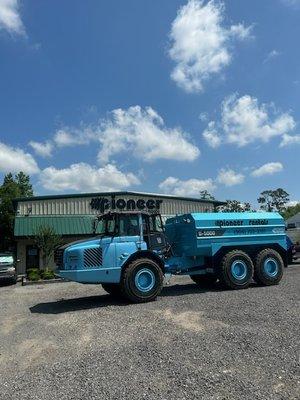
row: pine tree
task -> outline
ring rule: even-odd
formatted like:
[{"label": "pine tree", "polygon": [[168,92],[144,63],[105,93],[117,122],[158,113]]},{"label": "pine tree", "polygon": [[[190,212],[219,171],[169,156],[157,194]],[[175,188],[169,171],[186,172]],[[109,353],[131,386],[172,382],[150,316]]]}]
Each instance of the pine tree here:
[{"label": "pine tree", "polygon": [[29,175],[24,174],[21,170],[19,173],[15,175],[15,180],[19,188],[21,197],[29,197],[33,196],[33,190],[31,182],[30,184],[30,179]]},{"label": "pine tree", "polygon": [[22,172],[19,172],[14,179],[13,174],[9,173],[4,176],[3,183],[0,187],[0,225],[1,229],[0,240],[0,249],[6,250],[10,248],[14,243],[14,236],[13,232],[14,224],[15,212],[13,200],[19,197],[29,197],[33,195],[32,186],[30,182],[30,177]]}]

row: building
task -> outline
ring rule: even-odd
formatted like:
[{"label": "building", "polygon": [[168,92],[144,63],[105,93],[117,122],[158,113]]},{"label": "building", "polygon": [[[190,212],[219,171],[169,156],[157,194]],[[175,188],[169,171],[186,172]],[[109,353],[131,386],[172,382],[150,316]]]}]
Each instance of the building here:
[{"label": "building", "polygon": [[[33,238],[39,226],[49,226],[53,227],[57,234],[61,235],[64,243],[84,238],[92,235],[92,222],[96,215],[111,210],[138,210],[159,211],[164,218],[178,214],[193,212],[209,212],[214,211],[216,206],[224,204],[218,201],[148,193],[132,192],[121,191],[123,192],[96,193],[76,194],[41,196],[26,198],[20,198],[15,200],[16,217],[15,220],[14,232],[17,243],[17,258],[20,260],[18,264],[18,274],[24,274],[28,268],[40,267],[41,263],[41,256],[38,249],[34,244]],[[51,267],[55,267],[53,259]]]},{"label": "building", "polygon": [[294,243],[300,243],[300,213],[297,213],[297,214],[290,218],[286,220],[287,234]]},{"label": "building", "polygon": [[300,229],[300,212],[286,220],[286,225],[288,229],[293,229],[297,228]]}]

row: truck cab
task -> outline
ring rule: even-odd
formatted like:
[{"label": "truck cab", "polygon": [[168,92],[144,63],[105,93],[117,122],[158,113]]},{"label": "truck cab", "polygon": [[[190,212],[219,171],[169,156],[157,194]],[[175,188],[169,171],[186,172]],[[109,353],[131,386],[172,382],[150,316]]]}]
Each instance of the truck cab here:
[{"label": "truck cab", "polygon": [[93,229],[95,233],[102,237],[112,237],[116,242],[119,240],[123,242],[134,240],[138,238],[140,242],[144,241],[146,244],[148,249],[152,251],[162,251],[166,245],[166,240],[161,215],[156,213],[145,213],[124,212],[120,213],[108,213],[100,216],[95,219]]},{"label": "truck cab", "polygon": [[[167,250],[168,246],[163,226],[161,215],[156,213],[136,212],[110,212],[99,216],[94,220],[93,225],[94,237],[90,239],[73,242],[60,247],[55,253],[55,259],[58,269],[57,273],[62,278],[83,283],[101,283],[107,291],[111,292],[118,289],[125,267],[136,259],[140,259],[144,258],[151,259],[160,269],[159,273],[162,278],[163,270],[163,257]],[[152,275],[145,271],[139,275],[137,282],[142,282],[144,278],[149,280]],[[143,297],[147,297],[146,291]]]},{"label": "truck cab", "polygon": [[56,254],[58,273],[62,278],[82,283],[100,283],[107,292],[114,295],[120,295],[134,302],[143,302],[154,300],[161,291],[165,274],[189,275],[198,286],[212,285],[218,281],[225,287],[231,289],[243,289],[248,287],[253,279],[261,285],[275,285],[281,280],[287,257],[287,245],[283,218],[277,213],[192,213],[174,217],[167,220],[164,227],[160,213],[128,212],[108,212],[97,217],[93,224],[94,236],[90,239],[73,242],[59,248]]}]

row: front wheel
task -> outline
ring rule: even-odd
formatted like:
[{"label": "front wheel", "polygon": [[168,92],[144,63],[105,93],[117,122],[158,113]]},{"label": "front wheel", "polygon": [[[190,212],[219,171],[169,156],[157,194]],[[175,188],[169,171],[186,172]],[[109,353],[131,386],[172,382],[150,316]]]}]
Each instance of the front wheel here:
[{"label": "front wheel", "polygon": [[240,250],[234,250],[227,253],[223,258],[221,263],[221,267],[219,276],[221,284],[227,288],[232,289],[243,289],[248,287],[252,279],[253,273],[253,264],[251,259],[248,254]]},{"label": "front wheel", "polygon": [[258,284],[270,286],[268,285],[275,285],[279,283],[282,278],[284,265],[282,258],[278,252],[272,249],[264,249],[257,255],[255,263],[254,274],[254,279]]},{"label": "front wheel", "polygon": [[163,275],[162,270],[158,264],[154,260],[146,258],[141,258],[131,262],[124,270],[121,280],[121,290],[124,296],[136,303],[141,303],[154,300],[160,293],[163,286]]}]

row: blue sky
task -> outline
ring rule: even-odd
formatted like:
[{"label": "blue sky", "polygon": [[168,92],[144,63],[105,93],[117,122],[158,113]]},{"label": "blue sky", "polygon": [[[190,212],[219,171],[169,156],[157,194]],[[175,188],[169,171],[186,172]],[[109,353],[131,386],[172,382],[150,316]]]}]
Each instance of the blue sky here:
[{"label": "blue sky", "polygon": [[108,1],[51,0],[33,1],[0,0],[0,179],[6,172],[23,170],[31,175],[36,194],[121,190],[147,191],[198,197],[199,190],[208,189],[218,199],[237,199],[255,204],[261,190],[282,187],[290,193],[291,200],[300,201],[300,187],[298,183],[300,144],[300,47],[300,0],[204,1],[152,1],[148,0]]}]

